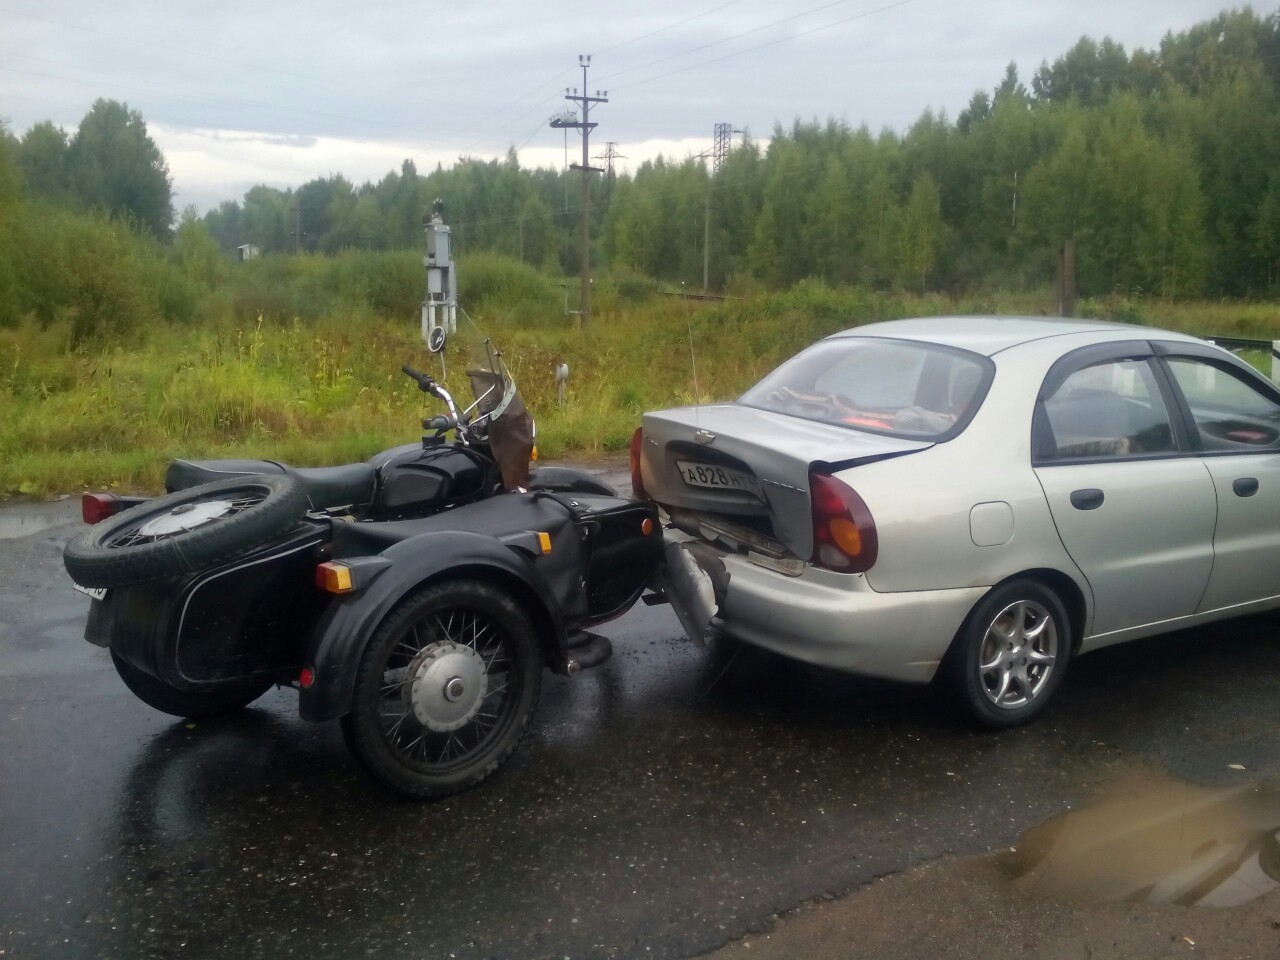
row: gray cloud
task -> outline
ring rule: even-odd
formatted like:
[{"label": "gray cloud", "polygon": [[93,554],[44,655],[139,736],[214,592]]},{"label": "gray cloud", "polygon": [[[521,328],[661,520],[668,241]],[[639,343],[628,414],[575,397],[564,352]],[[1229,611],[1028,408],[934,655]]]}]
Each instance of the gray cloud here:
[{"label": "gray cloud", "polygon": [[[654,139],[706,138],[719,120],[767,137],[776,121],[833,117],[857,125],[906,129],[926,107],[956,115],[977,88],[991,89],[1013,59],[1027,81],[1041,61],[1063,54],[1081,35],[1110,36],[1129,47],[1157,45],[1164,32],[1183,29],[1220,11],[1220,0],[992,0],[981,4],[920,0],[840,24],[889,0],[847,0],[734,40],[736,35],[822,5],[820,0],[675,3],[670,0],[617,0],[589,5],[559,0],[532,3],[497,0],[425,5],[398,0],[355,8],[346,3],[230,0],[215,5],[146,0],[111,5],[65,0],[0,0],[0,111],[18,133],[45,118],[72,129],[97,96],[124,100],[169,135],[195,131],[238,131],[259,136],[261,148],[311,148],[291,151],[292,171],[263,167],[273,177],[303,178],[335,171],[324,164],[345,154],[325,151],[332,140],[367,145],[373,163],[384,164],[382,143],[428,158],[499,154],[514,142],[552,154],[563,142],[545,121],[564,106],[563,87],[582,84],[576,54],[594,52],[589,87],[610,90],[611,102],[592,115],[601,122],[595,138],[633,144]],[[240,183],[240,173],[218,176],[216,150],[202,163],[174,163],[178,190],[204,191],[210,183]],[[355,180],[382,175],[384,167],[342,171]],[[716,12],[649,36],[643,35],[720,6]],[[200,168],[203,185],[182,182],[183,170]],[[233,137],[243,165],[246,139]]]}]

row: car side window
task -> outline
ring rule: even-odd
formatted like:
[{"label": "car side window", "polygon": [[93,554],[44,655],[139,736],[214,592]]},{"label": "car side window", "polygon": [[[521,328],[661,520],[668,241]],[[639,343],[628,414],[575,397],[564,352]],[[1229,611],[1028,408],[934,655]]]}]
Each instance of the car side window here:
[{"label": "car side window", "polygon": [[1057,390],[1038,405],[1034,435],[1036,460],[1057,462],[1084,459],[1137,457],[1176,452],[1177,448],[1168,410],[1148,360],[1115,360],[1087,366],[1067,376]]},{"label": "car side window", "polygon": [[1211,363],[1197,359],[1169,357],[1166,362],[1188,404],[1198,432],[1202,449],[1206,451],[1245,451],[1280,447],[1280,404],[1235,373]]}]

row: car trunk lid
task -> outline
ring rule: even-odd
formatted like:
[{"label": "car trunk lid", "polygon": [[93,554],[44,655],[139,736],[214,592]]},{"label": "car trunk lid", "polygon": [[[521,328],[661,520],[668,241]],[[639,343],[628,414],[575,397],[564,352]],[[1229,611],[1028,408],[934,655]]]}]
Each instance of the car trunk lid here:
[{"label": "car trunk lid", "polygon": [[808,559],[812,552],[813,523],[809,486],[809,472],[816,467],[838,469],[927,449],[932,442],[875,434],[736,404],[678,408],[645,414],[640,454],[642,477],[647,495],[666,508],[679,527],[705,537],[707,526],[725,535],[725,539],[768,556]]}]

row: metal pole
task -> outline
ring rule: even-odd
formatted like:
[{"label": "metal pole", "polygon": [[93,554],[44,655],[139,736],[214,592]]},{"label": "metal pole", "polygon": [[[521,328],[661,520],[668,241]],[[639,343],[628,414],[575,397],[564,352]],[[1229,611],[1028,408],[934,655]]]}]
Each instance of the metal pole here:
[{"label": "metal pole", "polygon": [[589,327],[590,305],[590,191],[589,136],[590,132],[589,117],[590,98],[586,97],[588,60],[582,64],[583,78],[582,117],[583,121],[582,136],[582,207],[581,222],[582,246],[580,262],[581,295],[580,299],[581,315],[581,330],[585,333]]}]

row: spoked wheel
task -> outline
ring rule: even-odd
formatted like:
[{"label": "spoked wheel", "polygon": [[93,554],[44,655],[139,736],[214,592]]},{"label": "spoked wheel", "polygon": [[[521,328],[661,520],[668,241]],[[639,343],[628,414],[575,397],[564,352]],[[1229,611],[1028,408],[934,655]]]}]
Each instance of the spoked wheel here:
[{"label": "spoked wheel", "polygon": [[992,591],[973,612],[949,652],[943,667],[959,704],[973,719],[988,727],[1008,727],[1024,723],[1040,712],[1061,682],[1071,653],[1071,628],[1062,603],[1052,591],[1035,581],[1013,581]]},{"label": "spoked wheel", "polygon": [[246,552],[290,530],[304,515],[308,506],[306,492],[296,480],[286,475],[266,475],[257,477],[229,479],[199,486],[150,500],[91,527],[69,542],[64,551],[64,564],[72,579],[83,586],[111,588],[193,573]]},{"label": "spoked wheel", "polygon": [[426,587],[404,601],[374,632],[358,667],[351,712],[341,721],[349,747],[372,776],[394,791],[421,800],[465,790],[488,776],[516,749],[527,730],[539,694],[542,662],[537,640],[525,611],[508,593],[490,584],[476,581],[452,581]]}]

